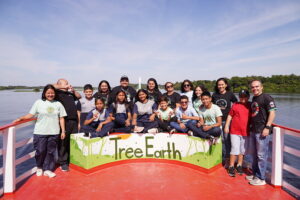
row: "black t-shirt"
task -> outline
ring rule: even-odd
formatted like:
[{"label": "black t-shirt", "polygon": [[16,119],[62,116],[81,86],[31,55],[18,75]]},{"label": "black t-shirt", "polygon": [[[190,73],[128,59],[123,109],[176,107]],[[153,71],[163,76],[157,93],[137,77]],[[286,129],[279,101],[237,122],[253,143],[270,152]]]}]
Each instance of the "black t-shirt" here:
[{"label": "black t-shirt", "polygon": [[159,99],[162,95],[163,94],[159,91],[155,91],[152,93],[151,94],[148,90],[149,98],[149,100],[152,100],[155,101],[157,104]]},{"label": "black t-shirt", "polygon": [[223,115],[222,117],[222,121],[226,121],[228,115],[233,102],[234,103],[237,102],[237,98],[235,96],[231,91],[227,91],[225,94],[215,93],[212,96],[212,102],[220,107],[221,110]]},{"label": "black t-shirt", "polygon": [[167,93],[162,94],[168,98],[168,103],[171,108],[174,109],[176,108],[176,103],[179,103],[180,101],[180,96],[181,98],[180,94],[179,94],[176,92],[175,91],[172,95],[168,95]]},{"label": "black t-shirt", "polygon": [[268,119],[269,113],[269,111],[275,110],[277,109],[273,98],[270,95],[262,93],[262,94],[258,96],[254,96],[252,100],[251,109],[251,131],[255,133],[261,133],[265,127]]},{"label": "black t-shirt", "polygon": [[96,99],[100,99],[104,100],[104,102],[106,106],[106,108],[109,107],[108,104],[109,106],[110,94],[105,94],[98,92],[97,92],[92,96]]},{"label": "black t-shirt", "polygon": [[57,93],[57,98],[59,102],[61,102],[65,109],[67,114],[66,119],[69,120],[78,120],[77,111],[76,101],[78,100],[76,96],[72,93],[65,91],[59,90],[58,88]]},{"label": "black t-shirt", "polygon": [[126,94],[128,103],[129,102],[133,102],[134,99],[136,95],[136,93],[135,89],[134,89],[130,86],[126,87],[128,88],[123,88],[120,86],[115,86],[117,87],[113,88],[112,92],[111,90],[110,98],[112,101],[111,103],[115,100],[117,92],[122,91],[124,91]]}]

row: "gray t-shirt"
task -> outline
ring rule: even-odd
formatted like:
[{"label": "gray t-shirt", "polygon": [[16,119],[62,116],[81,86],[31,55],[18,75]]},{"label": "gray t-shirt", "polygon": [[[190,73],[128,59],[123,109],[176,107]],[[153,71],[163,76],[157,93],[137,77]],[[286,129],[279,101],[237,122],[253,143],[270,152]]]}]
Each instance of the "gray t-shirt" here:
[{"label": "gray t-shirt", "polygon": [[95,109],[95,99],[93,98],[90,100],[89,100],[84,97],[85,98],[81,98],[79,101],[77,106],[79,111],[81,111],[83,113],[88,113],[92,110]]},{"label": "gray t-shirt", "polygon": [[185,110],[183,110],[180,106],[177,110],[176,108],[176,116],[181,122],[185,124],[186,123],[191,119],[182,119],[182,115],[184,114],[188,116],[198,116],[197,112],[195,110],[192,106],[187,106],[189,107]]}]

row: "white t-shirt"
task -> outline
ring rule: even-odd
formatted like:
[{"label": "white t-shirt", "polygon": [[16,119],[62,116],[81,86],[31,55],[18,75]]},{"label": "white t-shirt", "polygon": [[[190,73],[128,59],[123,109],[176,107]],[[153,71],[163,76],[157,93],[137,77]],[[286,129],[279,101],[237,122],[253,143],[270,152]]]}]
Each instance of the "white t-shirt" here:
[{"label": "white t-shirt", "polygon": [[212,125],[217,123],[216,118],[222,116],[222,113],[220,107],[214,104],[213,103],[210,109],[204,108],[206,107],[202,105],[199,110],[200,110],[199,116],[204,119],[204,124],[207,125]]}]

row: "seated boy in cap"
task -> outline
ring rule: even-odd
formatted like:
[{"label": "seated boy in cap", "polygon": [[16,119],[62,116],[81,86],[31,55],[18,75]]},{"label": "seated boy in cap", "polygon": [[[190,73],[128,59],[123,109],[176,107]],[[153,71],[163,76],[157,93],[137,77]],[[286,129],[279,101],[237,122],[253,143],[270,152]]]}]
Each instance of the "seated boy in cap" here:
[{"label": "seated boy in cap", "polygon": [[239,93],[239,102],[234,103],[228,115],[224,129],[224,133],[230,133],[231,147],[230,158],[230,162],[228,170],[228,175],[234,177],[235,175],[235,170],[234,166],[236,158],[238,156],[238,161],[237,165],[236,170],[238,174],[242,175],[243,173],[242,167],[243,159],[247,145],[249,133],[250,115],[250,103],[248,100],[250,95],[248,90],[241,90]]}]

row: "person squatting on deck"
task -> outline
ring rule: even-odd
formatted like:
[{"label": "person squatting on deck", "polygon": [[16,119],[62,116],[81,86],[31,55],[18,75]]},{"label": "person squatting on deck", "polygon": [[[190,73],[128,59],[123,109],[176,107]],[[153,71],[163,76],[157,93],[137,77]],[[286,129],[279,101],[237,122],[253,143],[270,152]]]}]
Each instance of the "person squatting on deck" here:
[{"label": "person squatting on deck", "polygon": [[245,176],[251,185],[265,185],[266,173],[268,156],[269,148],[269,142],[271,138],[270,133],[271,135],[272,129],[272,124],[275,118],[275,112],[277,109],[274,100],[270,95],[263,93],[263,86],[260,80],[255,80],[251,82],[250,87],[254,96],[253,97],[251,105],[251,116],[250,133],[248,153],[252,154],[253,160],[252,167],[253,175]]},{"label": "person squatting on deck", "polygon": [[33,118],[36,115],[37,119],[34,129],[33,144],[35,152],[35,157],[37,168],[36,175],[39,176],[43,175],[52,178],[57,175],[53,172],[55,167],[55,154],[57,147],[58,141],[64,140],[66,136],[65,129],[65,118],[67,114],[62,104],[56,100],[57,95],[55,88],[51,85],[46,85],[43,90],[41,99],[37,100],[32,107],[27,115],[25,115],[13,121],[13,123],[27,119]]}]

